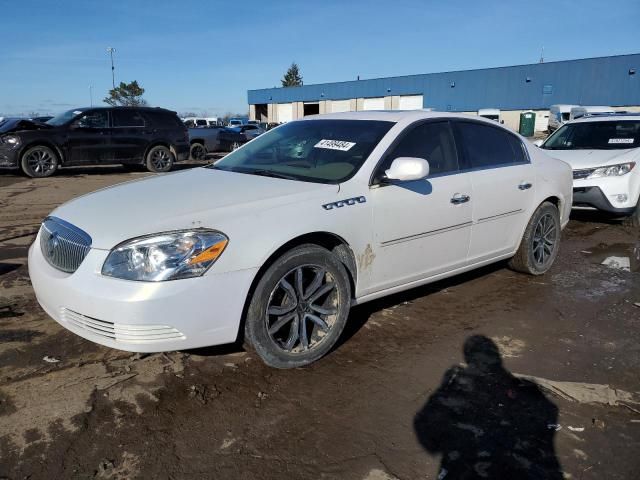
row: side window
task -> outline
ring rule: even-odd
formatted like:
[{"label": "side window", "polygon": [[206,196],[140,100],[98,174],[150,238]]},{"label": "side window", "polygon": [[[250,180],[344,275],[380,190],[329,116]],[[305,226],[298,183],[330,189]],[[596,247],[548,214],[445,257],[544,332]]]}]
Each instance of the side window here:
[{"label": "side window", "polygon": [[124,110],[116,109],[112,111],[113,123],[114,127],[145,127],[145,122],[140,113],[133,110]]},{"label": "side window", "polygon": [[455,144],[449,122],[427,122],[414,127],[408,127],[411,129],[400,141],[386,157],[381,167],[382,172],[388,169],[397,157],[415,157],[427,159],[430,169],[429,177],[440,174],[457,172],[459,168]]},{"label": "side window", "polygon": [[108,128],[108,115],[106,110],[97,110],[83,115],[74,122],[74,126],[81,128]]},{"label": "side window", "polygon": [[195,124],[193,120],[188,120],[183,123],[189,128],[191,128],[195,127]]},{"label": "side window", "polygon": [[207,126],[207,121],[203,119],[200,119],[196,120],[196,126],[200,127],[203,126]]},{"label": "side window", "polygon": [[525,162],[523,148],[519,140],[514,136],[509,133],[498,128],[471,122],[459,122],[458,127],[461,140],[463,144],[466,158],[467,167],[472,168],[487,168],[508,165]]}]

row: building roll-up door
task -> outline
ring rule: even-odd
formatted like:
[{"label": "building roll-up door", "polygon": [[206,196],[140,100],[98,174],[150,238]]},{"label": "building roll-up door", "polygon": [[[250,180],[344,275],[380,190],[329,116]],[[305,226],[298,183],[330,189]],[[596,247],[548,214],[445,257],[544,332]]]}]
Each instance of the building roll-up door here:
[{"label": "building roll-up door", "polygon": [[293,107],[292,103],[286,103],[282,104],[277,104],[277,123],[285,123],[293,120]]},{"label": "building roll-up door", "polygon": [[404,96],[400,96],[399,101],[399,110],[415,110],[423,108],[423,95],[406,95]]},{"label": "building roll-up door", "polygon": [[349,112],[351,109],[351,100],[332,100],[331,103],[331,113],[345,112]]},{"label": "building roll-up door", "polygon": [[363,105],[363,110],[384,110],[385,105],[384,104],[384,97],[379,97],[375,98],[364,98]]}]

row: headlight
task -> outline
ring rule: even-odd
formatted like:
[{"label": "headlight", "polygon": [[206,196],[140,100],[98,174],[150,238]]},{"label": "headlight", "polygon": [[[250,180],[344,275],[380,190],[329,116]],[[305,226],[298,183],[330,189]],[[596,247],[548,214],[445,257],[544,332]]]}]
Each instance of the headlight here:
[{"label": "headlight", "polygon": [[1,137],[0,138],[0,142],[4,144],[6,144],[10,146],[16,146],[20,144],[20,137],[16,135],[5,135]]},{"label": "headlight", "polygon": [[201,276],[216,260],[223,252],[228,242],[228,238],[222,233],[211,230],[196,230],[164,233],[131,239],[115,247],[110,253],[105,261],[102,270],[103,275],[129,280],[156,282]]},{"label": "headlight", "polygon": [[601,167],[596,169],[587,177],[588,179],[605,177],[614,176],[621,176],[626,174],[630,172],[634,167],[636,165],[635,162],[630,162],[628,163],[619,164],[606,167]]}]

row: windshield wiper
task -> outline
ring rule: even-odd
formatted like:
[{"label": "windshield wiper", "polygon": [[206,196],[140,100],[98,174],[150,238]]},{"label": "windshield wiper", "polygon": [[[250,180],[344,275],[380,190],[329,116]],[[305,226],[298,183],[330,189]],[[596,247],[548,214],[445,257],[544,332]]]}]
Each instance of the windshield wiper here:
[{"label": "windshield wiper", "polygon": [[275,178],[285,179],[292,180],[300,180],[293,176],[270,170],[264,169],[247,169],[240,172],[242,173],[246,173]]}]

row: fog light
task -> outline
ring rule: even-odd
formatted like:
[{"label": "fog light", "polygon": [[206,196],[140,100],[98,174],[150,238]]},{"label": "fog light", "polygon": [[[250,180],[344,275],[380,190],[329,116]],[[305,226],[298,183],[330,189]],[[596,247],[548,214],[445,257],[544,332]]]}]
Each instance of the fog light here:
[{"label": "fog light", "polygon": [[614,196],[616,201],[619,203],[625,203],[628,199],[628,195],[626,194],[619,194],[615,196]]}]

